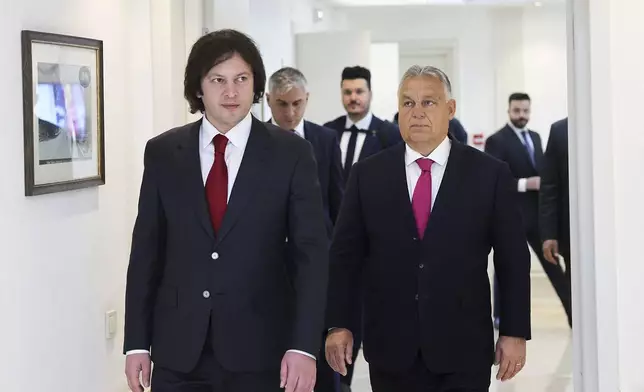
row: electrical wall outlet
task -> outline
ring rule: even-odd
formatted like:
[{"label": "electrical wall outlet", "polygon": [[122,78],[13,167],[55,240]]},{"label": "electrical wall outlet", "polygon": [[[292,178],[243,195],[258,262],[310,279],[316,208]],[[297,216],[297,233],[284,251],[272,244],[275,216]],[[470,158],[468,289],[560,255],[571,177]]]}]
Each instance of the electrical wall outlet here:
[{"label": "electrical wall outlet", "polygon": [[117,328],[117,314],[116,310],[111,310],[105,313],[105,336],[107,340],[112,339],[116,336]]}]

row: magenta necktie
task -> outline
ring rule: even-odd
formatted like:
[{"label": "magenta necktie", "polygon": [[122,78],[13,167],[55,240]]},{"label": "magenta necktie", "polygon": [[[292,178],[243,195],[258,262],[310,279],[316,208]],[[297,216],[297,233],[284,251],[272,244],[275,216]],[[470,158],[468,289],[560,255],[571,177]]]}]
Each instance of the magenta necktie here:
[{"label": "magenta necktie", "polygon": [[416,162],[422,171],[421,175],[414,190],[412,200],[412,206],[416,222],[418,232],[421,239],[423,238],[431,212],[431,206],[432,184],[431,167],[434,162],[432,160],[420,158]]}]

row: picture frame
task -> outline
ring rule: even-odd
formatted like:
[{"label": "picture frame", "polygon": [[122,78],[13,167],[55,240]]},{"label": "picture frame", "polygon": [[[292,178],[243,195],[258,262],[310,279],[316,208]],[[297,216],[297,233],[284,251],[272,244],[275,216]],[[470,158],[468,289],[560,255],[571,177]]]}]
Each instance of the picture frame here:
[{"label": "picture frame", "polygon": [[27,30],[22,30],[21,34],[22,52],[24,159],[25,196],[32,196],[105,185],[104,104],[103,45],[102,40]]}]

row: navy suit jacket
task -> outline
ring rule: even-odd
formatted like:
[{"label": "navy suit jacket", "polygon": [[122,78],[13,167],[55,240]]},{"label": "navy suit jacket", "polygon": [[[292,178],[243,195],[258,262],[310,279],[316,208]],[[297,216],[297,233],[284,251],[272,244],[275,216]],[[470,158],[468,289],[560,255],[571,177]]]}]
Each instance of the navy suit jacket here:
[{"label": "navy suit jacket", "polygon": [[[124,351],[150,348],[155,365],[186,374],[197,365],[208,336],[221,367],[234,372],[278,371],[284,353],[290,348],[317,355],[323,330],[328,268],[328,245],[316,166],[311,145],[292,133],[253,118],[250,135],[220,229],[215,233],[209,215],[199,156],[199,140],[201,120],[163,133],[147,143],[144,159],[145,166],[127,276]],[[284,242],[287,237],[293,251],[289,254]]]},{"label": "navy suit jacket", "polygon": [[[331,245],[329,293],[327,304],[327,326],[351,329],[352,316],[357,310],[354,303],[346,298],[362,297],[364,313],[364,352],[366,360],[378,369],[394,372],[410,369],[420,352],[429,370],[436,373],[489,372],[494,356],[494,335],[491,314],[490,284],[487,271],[489,251],[494,248],[494,261],[500,284],[502,315],[500,333],[506,336],[530,338],[530,256],[522,225],[515,183],[507,165],[469,146],[453,141],[441,186],[423,240],[419,239],[407,185],[405,161],[405,144],[398,145],[356,164],[352,170]],[[362,278],[364,288],[361,296],[352,282]]]},{"label": "navy suit jacket", "polygon": [[[533,131],[528,131],[534,146],[534,153],[536,165],[532,163],[524,145],[511,127],[508,125],[492,135],[486,140],[485,151],[498,159],[507,162],[516,180],[540,175],[539,170],[543,157],[542,143],[539,134]],[[519,196],[524,220],[525,228],[536,229],[538,224],[538,216],[539,192],[535,191],[529,191],[525,192],[520,192]]]},{"label": "navy suit jacket", "polygon": [[325,222],[329,238],[331,237],[333,230],[340,208],[344,191],[344,185],[341,159],[341,155],[337,133],[333,130],[305,120],[304,125],[304,134],[305,138],[312,145],[314,154],[316,160],[325,216]]},{"label": "navy suit jacket", "polygon": [[570,218],[568,144],[568,119],[566,118],[553,124],[551,128],[547,146],[542,163],[541,177],[540,204],[539,208],[540,216],[540,228],[542,240],[557,239],[560,243],[560,248],[566,250],[570,249]]},{"label": "navy suit jacket", "polygon": [[[359,159],[362,160],[368,157],[388,148],[401,142],[402,140],[398,126],[388,121],[384,121],[375,116],[373,116]],[[345,130],[346,122],[346,115],[339,117],[323,126],[336,130],[340,141],[342,134]]]}]

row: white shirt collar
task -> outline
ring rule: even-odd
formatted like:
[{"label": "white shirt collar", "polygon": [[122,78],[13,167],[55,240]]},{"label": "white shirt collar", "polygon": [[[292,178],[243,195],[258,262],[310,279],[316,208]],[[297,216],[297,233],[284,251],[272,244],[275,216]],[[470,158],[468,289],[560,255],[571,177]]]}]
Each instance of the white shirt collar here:
[{"label": "white shirt collar", "polygon": [[521,128],[516,127],[512,122],[508,122],[508,125],[522,141],[523,139],[523,137],[522,132],[527,131],[529,130],[526,128],[521,129]]},{"label": "white shirt collar", "polygon": [[[294,130],[296,134],[303,138],[305,138],[305,132],[304,130],[305,120],[303,117],[297,126],[296,126]],[[271,117],[270,122],[273,124],[279,126]]]},{"label": "white shirt collar", "polygon": [[416,160],[425,158],[430,159],[440,166],[445,166],[447,163],[451,149],[451,140],[446,136],[444,140],[437,146],[435,150],[426,157],[414,150],[406,143],[405,160],[406,166],[410,166],[416,162]]},{"label": "white shirt collar", "polygon": [[356,123],[353,122],[349,117],[350,116],[346,116],[346,120],[345,129],[351,128],[354,124],[358,129],[363,130],[369,130],[373,118],[373,114],[370,110],[365,117]]},{"label": "white shirt collar", "polygon": [[[250,110],[246,117],[225,134],[231,144],[242,151],[245,149],[251,131],[252,123],[252,115]],[[211,144],[215,136],[222,133],[213,126],[207,119],[204,114],[202,121],[200,143],[200,149],[205,149]]]}]

